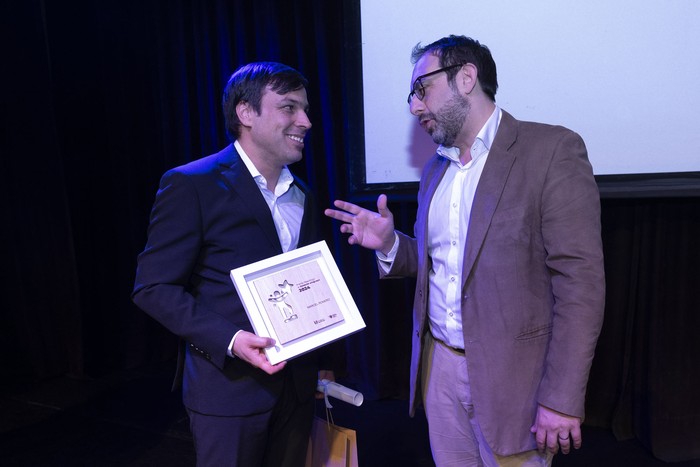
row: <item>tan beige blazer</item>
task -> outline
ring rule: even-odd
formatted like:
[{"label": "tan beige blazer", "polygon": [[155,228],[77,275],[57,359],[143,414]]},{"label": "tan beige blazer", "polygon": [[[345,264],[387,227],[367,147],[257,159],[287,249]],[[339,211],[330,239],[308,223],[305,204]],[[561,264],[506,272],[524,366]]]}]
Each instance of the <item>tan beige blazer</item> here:
[{"label": "tan beige blazer", "polygon": [[[496,453],[506,455],[536,448],[535,440],[529,430],[534,421],[538,403],[558,411],[583,418],[585,390],[596,343],[603,321],[604,297],[604,278],[599,195],[583,140],[575,133],[562,127],[517,121],[505,110],[476,191],[468,230],[463,267],[462,311],[464,342],[476,415],[486,438]],[[426,242],[430,201],[448,165],[445,159],[436,155],[425,167],[420,184],[414,238],[401,234],[397,258],[388,274],[379,273],[384,277],[416,277],[411,375],[411,415],[421,401],[420,376],[420,357],[427,326],[428,273],[431,266]]]}]

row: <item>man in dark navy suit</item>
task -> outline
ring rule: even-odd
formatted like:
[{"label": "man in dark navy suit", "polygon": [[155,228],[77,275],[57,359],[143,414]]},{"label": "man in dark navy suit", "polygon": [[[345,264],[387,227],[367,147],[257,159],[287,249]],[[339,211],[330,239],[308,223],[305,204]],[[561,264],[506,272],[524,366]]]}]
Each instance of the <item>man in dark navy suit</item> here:
[{"label": "man in dark navy suit", "polygon": [[317,241],[316,212],[308,189],[288,171],[287,165],[301,160],[306,135],[312,125],[308,117],[307,80],[297,71],[280,63],[260,62],[242,66],[231,77],[224,92],[223,103],[227,133],[233,143],[220,152],[166,172],[162,177],[151,215],[146,248],[139,256],[133,299],[138,306],[183,340],[184,365],[182,369],[183,401],[189,415],[199,466],[303,466],[314,408],[314,394],[318,378],[333,378],[330,371],[320,371],[315,352],[271,366],[263,351],[275,341],[255,335],[229,276],[230,270]]}]

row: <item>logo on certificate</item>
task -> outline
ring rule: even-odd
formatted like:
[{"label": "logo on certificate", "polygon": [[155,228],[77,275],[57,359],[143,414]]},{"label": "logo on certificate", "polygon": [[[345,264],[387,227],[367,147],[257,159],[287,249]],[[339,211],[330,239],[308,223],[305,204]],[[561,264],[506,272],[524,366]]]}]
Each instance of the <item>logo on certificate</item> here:
[{"label": "logo on certificate", "polygon": [[308,262],[253,280],[253,285],[259,296],[265,304],[265,310],[278,338],[278,344],[284,344],[324,328],[344,321],[343,315],[323,275],[317,262]]}]

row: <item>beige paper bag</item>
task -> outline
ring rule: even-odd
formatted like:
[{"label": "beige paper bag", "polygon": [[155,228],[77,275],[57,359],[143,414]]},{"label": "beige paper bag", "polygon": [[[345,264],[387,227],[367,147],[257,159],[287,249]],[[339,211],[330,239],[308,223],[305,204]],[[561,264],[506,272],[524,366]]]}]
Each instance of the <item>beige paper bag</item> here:
[{"label": "beige paper bag", "polygon": [[341,427],[319,417],[315,417],[313,423],[307,453],[307,457],[305,467],[358,467],[357,443],[356,432],[352,429]]}]

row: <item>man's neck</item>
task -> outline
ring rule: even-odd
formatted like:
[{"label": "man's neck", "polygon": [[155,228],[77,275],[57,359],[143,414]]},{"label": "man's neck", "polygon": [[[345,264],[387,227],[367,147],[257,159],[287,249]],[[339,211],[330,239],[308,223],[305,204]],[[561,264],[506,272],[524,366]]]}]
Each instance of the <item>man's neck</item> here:
[{"label": "man's neck", "polygon": [[274,192],[281,174],[282,168],[278,167],[269,167],[267,164],[261,163],[251,157],[251,159],[262,176],[264,177],[267,184],[267,188],[271,191]]},{"label": "man's neck", "polygon": [[270,191],[274,192],[283,168],[276,165],[269,164],[266,160],[256,149],[256,148],[246,143],[245,138],[239,138],[238,142],[245,153],[255,167],[265,179],[267,187]]},{"label": "man's neck", "polygon": [[464,138],[457,146],[460,150],[460,163],[465,164],[471,160],[471,149],[479,133],[494,112],[495,108],[495,103],[489,100],[477,104],[473,104],[468,115],[464,130]]}]

